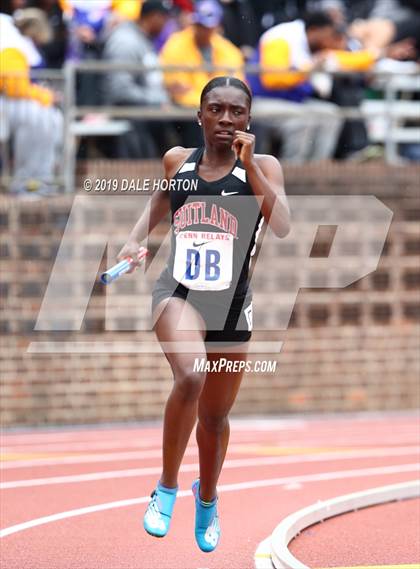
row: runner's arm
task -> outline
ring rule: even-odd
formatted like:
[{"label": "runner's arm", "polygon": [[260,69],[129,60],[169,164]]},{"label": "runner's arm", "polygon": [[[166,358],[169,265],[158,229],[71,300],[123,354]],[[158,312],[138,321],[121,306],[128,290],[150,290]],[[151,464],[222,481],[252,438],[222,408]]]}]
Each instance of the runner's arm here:
[{"label": "runner's arm", "polygon": [[[166,216],[170,209],[170,203],[168,191],[158,190],[154,192],[145,209],[131,232],[127,241],[117,256],[119,261],[127,257],[131,257],[137,261],[137,253],[140,247],[141,242],[147,238],[147,237],[160,221]],[[163,158],[163,164],[165,176],[168,180],[175,174],[178,166],[186,156],[187,150],[180,147],[175,147],[166,152]]]},{"label": "runner's arm", "polygon": [[290,211],[284,189],[284,180],[281,166],[277,159],[272,156],[266,155],[260,155],[247,169],[247,178],[256,196],[261,196],[264,198],[261,205],[261,212],[267,223],[273,231],[276,236],[282,238],[286,237],[290,230]]}]

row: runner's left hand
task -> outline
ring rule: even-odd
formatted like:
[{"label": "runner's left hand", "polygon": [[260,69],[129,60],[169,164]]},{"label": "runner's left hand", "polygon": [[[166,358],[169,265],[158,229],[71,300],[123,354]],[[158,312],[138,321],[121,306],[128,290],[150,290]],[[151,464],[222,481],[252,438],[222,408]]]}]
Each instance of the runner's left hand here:
[{"label": "runner's left hand", "polygon": [[251,164],[254,160],[255,138],[253,134],[247,132],[236,130],[234,136],[232,145],[232,149],[235,153],[237,158],[239,158],[245,167]]}]

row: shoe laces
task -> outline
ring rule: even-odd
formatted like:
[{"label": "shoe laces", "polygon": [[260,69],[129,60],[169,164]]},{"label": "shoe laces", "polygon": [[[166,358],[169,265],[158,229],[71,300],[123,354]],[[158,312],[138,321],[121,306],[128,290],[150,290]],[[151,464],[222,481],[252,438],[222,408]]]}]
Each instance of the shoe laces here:
[{"label": "shoe laces", "polygon": [[152,492],[151,497],[152,499],[149,504],[149,509],[153,514],[157,516],[161,516],[161,513],[158,506],[158,496],[156,490]]}]

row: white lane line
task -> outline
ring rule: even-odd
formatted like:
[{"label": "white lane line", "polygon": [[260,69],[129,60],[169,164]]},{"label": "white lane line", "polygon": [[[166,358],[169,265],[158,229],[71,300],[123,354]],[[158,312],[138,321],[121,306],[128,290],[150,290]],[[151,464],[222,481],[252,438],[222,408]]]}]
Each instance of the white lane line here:
[{"label": "white lane line", "polygon": [[[153,447],[160,448],[162,439],[158,438],[151,440],[142,440],[139,436],[137,440],[88,442],[50,443],[25,447],[19,446],[0,446],[0,459],[7,459],[7,455],[29,455],[37,453],[47,454],[50,453],[65,453],[79,451],[88,451],[122,449],[150,449]],[[318,438],[311,438],[308,436],[297,438],[289,436],[270,438],[265,439],[261,442],[261,434],[256,433],[255,437],[249,436],[243,438],[231,436],[231,444],[237,445],[256,444],[266,446],[283,446],[287,447],[300,446],[311,447],[315,446],[320,447],[331,446],[331,437],[322,439]],[[380,445],[384,440],[383,436],[379,441],[366,441],[366,435],[358,439],[352,438],[334,438],[333,442],[335,447],[342,446],[362,447]],[[411,444],[420,444],[420,436],[414,436],[412,437],[386,437],[386,442],[388,446],[395,444],[399,446]]]},{"label": "white lane line", "polygon": [[37,452],[43,452],[47,453],[52,451],[65,452],[79,450],[113,449],[126,448],[146,448],[160,445],[162,438],[156,438],[153,440],[141,440],[139,436],[137,440],[115,441],[111,440],[92,442],[71,442],[63,444],[64,443],[46,443],[41,445],[37,444],[38,445],[24,447],[20,446],[2,446],[1,448],[3,455],[8,453],[13,454],[18,453],[25,454],[25,453],[29,454]]},{"label": "white lane line", "polygon": [[[162,452],[160,448],[146,451],[133,451],[110,453],[83,455],[39,459],[21,460],[10,460],[0,465],[0,470],[41,466],[45,466],[71,464],[78,464],[126,460],[135,460],[161,457]],[[185,455],[192,454],[193,450],[188,448]]]},{"label": "white lane line", "polygon": [[[70,445],[60,448],[39,447],[31,449],[17,451],[10,448],[2,448],[0,454],[0,470],[11,468],[21,468],[29,466],[61,464],[64,459],[75,458],[82,455],[75,455],[79,452],[85,452],[105,451],[95,455],[100,457],[107,456],[129,455],[136,452],[141,453],[141,448],[146,452],[156,452],[161,448],[162,440],[140,444],[134,443],[89,445],[81,444]],[[332,441],[298,440],[287,439],[262,442],[259,437],[254,440],[238,441],[229,445],[233,452],[253,452],[258,447],[276,447],[280,449],[321,447],[348,447],[371,448],[383,444],[384,438],[379,441],[373,441],[366,445],[366,440],[352,443],[348,441]],[[385,436],[386,443],[390,446],[394,444],[399,447],[403,444],[405,446],[420,446],[419,438],[391,440]],[[51,456],[48,458],[36,458],[37,454]],[[16,456],[28,456],[32,458],[20,459]],[[77,456],[61,456],[66,454],[72,454]]]},{"label": "white lane line", "polygon": [[102,440],[105,437],[111,437],[115,436],[121,438],[131,435],[135,435],[141,437],[147,436],[148,433],[159,434],[161,430],[161,426],[140,428],[139,426],[131,427],[123,427],[120,429],[110,429],[106,428],[99,430],[80,428],[80,431],[76,426],[67,431],[59,432],[54,432],[36,433],[30,432],[17,434],[4,431],[0,433],[0,440],[7,442],[7,444],[27,445],[28,444],[42,444],[48,442],[75,442],[83,440],[90,441]]},{"label": "white lane line", "polygon": [[[138,430],[119,433],[118,437],[112,438],[113,437],[81,440],[80,437],[75,440],[45,440],[36,440],[36,442],[27,441],[19,443],[16,443],[6,437],[1,437],[2,443],[1,447],[3,452],[18,453],[57,450],[77,450],[101,448],[148,447],[161,444],[162,439],[162,435],[160,431],[152,437],[146,431],[144,432]],[[274,430],[270,424],[270,429],[264,428],[258,422],[255,428],[251,425],[246,429],[235,426],[236,433],[232,433],[232,439],[236,442],[246,441],[261,438],[260,431],[272,431],[276,434],[280,432],[286,436],[289,429],[280,426]],[[296,437],[295,429],[291,428],[291,430]]]},{"label": "white lane line", "polygon": [[[264,457],[241,459],[230,459],[225,461],[224,468],[236,468],[266,466],[289,464],[343,460],[352,460],[356,458],[372,458],[419,455],[419,447],[409,447],[397,449],[392,448],[362,450],[345,453],[329,453],[274,457]],[[111,479],[146,476],[160,474],[162,466],[153,466],[140,468],[88,473],[76,475],[67,475],[11,481],[0,483],[0,490],[60,484],[77,483]],[[181,466],[180,472],[193,472],[198,470],[199,465],[195,463]]]},{"label": "white lane line", "polygon": [[[272,439],[281,444],[286,442],[289,447],[297,444],[309,446],[324,446],[333,444],[337,446],[341,445],[346,446],[371,446],[383,444],[384,440],[389,445],[414,444],[420,444],[420,438],[419,433],[414,432],[409,436],[402,436],[394,433],[384,433],[377,437],[367,437],[366,433],[357,437],[352,436],[346,437],[341,434],[331,434],[322,438],[318,436],[303,435],[299,438],[295,438],[294,436]],[[261,436],[257,439],[261,442]]]},{"label": "white lane line", "polygon": [[[134,424],[130,426],[125,425],[120,428],[110,428],[105,425],[103,429],[90,428],[73,426],[68,430],[41,432],[23,432],[15,433],[4,430],[0,432],[0,439],[8,444],[24,445],[33,444],[68,442],[79,442],[82,440],[91,441],[102,440],[103,437],[111,437],[115,436],[122,439],[128,436],[136,436],[141,437],[148,436],[148,432],[154,435],[157,433],[161,436],[162,427],[160,422],[154,426],[142,426],[138,424]],[[231,425],[238,431],[249,431],[252,433],[256,430],[268,431],[289,430],[301,429],[307,427],[307,422],[300,419],[271,419],[257,418],[253,419],[239,418],[231,418]]]},{"label": "white lane line", "polygon": [[[111,439],[88,441],[59,441],[51,441],[23,444],[2,444],[1,449],[2,453],[26,453],[41,452],[83,450],[108,449],[119,448],[128,448],[132,447],[145,448],[155,446],[160,446],[162,439],[161,435],[153,438],[141,433],[127,433],[126,438]],[[245,430],[232,434],[231,440],[236,443],[244,443],[256,440],[260,441],[261,437],[261,432],[251,432],[247,434]],[[289,441],[291,434],[281,432]],[[277,431],[273,434],[278,435]],[[296,439],[301,442],[302,439]],[[292,436],[296,436],[294,432]],[[326,444],[324,439],[323,444]]]},{"label": "white lane line", "polygon": [[[232,418],[231,423],[237,431],[260,431],[299,430],[312,432],[315,427],[321,436],[329,438],[331,434],[336,434],[338,424],[341,432],[355,434],[365,437],[368,428],[371,435],[373,428],[378,426],[395,435],[411,434],[416,428],[417,415],[413,415],[411,422],[403,417],[394,417],[393,413],[385,415],[385,420],[375,414],[370,418],[370,413],[357,413],[346,419],[340,418],[335,416],[315,417],[304,420],[297,418],[274,419],[252,418]],[[130,426],[125,425],[117,428],[106,425],[101,429],[82,426],[72,426],[71,430],[64,427],[62,431],[30,432],[11,432],[4,429],[0,434],[0,440],[9,445],[20,445],[41,444],[49,442],[75,442],[100,440],[104,437],[111,437],[115,436],[122,439],[128,436],[137,436],[142,439],[149,434],[161,433],[161,424],[143,427],[134,424]],[[393,425],[390,429],[390,420]]]},{"label": "white lane line", "polygon": [[[24,460],[6,460],[0,464],[0,470],[6,470],[11,469],[44,466],[56,466],[68,464],[80,464],[89,463],[110,462],[126,460],[134,460],[160,458],[162,455],[161,442],[157,448],[140,451],[112,452],[108,453],[68,456],[45,458],[36,458]],[[196,454],[196,446],[189,446],[186,450],[185,456]],[[234,451],[238,448],[243,449],[244,442],[237,445],[230,445]]]},{"label": "white lane line", "polygon": [[[416,463],[396,466],[338,471],[317,474],[258,480],[224,485],[218,486],[218,493],[229,492],[259,488],[295,483],[304,483],[351,478],[399,474],[417,471],[420,469],[420,463]],[[106,510],[140,504],[148,502],[150,498],[149,495],[141,498],[128,499],[90,506],[58,513],[31,520],[5,528],[0,531],[0,538],[4,537],[35,527],[64,519]],[[183,497],[191,495],[191,490],[178,491],[178,497]]]},{"label": "white lane line", "polygon": [[239,419],[230,419],[232,427],[237,431],[264,431],[295,430],[305,430],[309,425],[307,421],[299,419],[270,419],[258,418],[250,420],[237,418]]},{"label": "white lane line", "polygon": [[[143,429],[138,427],[117,431],[110,431],[106,429],[102,431],[75,431],[59,433],[55,433],[35,434],[29,433],[25,435],[0,432],[0,440],[3,445],[7,445],[25,448],[34,445],[47,445],[88,442],[99,442],[105,440],[110,440],[123,441],[132,437],[145,438],[156,437],[160,440],[162,436],[162,428],[160,424],[159,426],[152,428],[147,427]],[[286,433],[290,432],[296,435],[296,431],[307,431],[306,425],[296,421],[288,424],[284,421],[267,421],[237,422],[241,420],[231,419],[232,430],[239,435],[252,435],[256,432],[263,432]]]},{"label": "white lane line", "polygon": [[[130,438],[122,440],[110,440],[87,441],[51,442],[23,445],[16,445],[10,444],[1,446],[2,455],[13,454],[24,454],[58,452],[63,453],[77,451],[124,449],[143,449],[161,446],[161,436],[150,438],[141,433],[134,435],[130,432]],[[355,434],[348,436],[342,433],[338,438],[334,437],[334,446],[356,446],[361,447],[381,445],[385,439],[388,445],[399,445],[420,444],[420,438],[416,432],[412,432],[404,436],[394,431],[388,435],[383,434],[379,437],[366,439],[366,433],[355,436]],[[273,433],[275,437],[270,437],[263,443],[267,446],[284,445],[288,447],[293,446],[331,446],[331,435],[311,437],[310,433],[304,434],[300,437],[296,437],[296,431],[288,434],[283,431],[279,433]],[[232,435],[232,442],[238,445],[255,442],[261,443],[261,434],[241,432]]]},{"label": "white lane line", "polygon": [[[2,454],[29,454],[39,452],[47,453],[50,452],[63,452],[77,450],[85,450],[129,448],[131,447],[138,448],[149,448],[155,446],[161,446],[162,436],[151,439],[144,440],[144,436],[140,435],[126,440],[115,440],[91,441],[85,442],[81,441],[64,443],[50,442],[44,444],[28,445],[1,445],[0,447]],[[232,435],[231,442],[246,444],[261,441],[261,433],[240,433],[239,436]],[[284,439],[289,440],[290,435],[286,434]]]}]

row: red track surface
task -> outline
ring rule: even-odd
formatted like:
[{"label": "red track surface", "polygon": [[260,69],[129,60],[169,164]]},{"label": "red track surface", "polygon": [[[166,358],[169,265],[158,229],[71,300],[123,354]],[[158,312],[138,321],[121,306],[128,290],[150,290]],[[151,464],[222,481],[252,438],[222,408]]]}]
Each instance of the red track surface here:
[{"label": "red track surface", "polygon": [[289,548],[295,557],[310,567],[319,567],[338,566],[344,558],[347,564],[356,565],[403,564],[420,562],[420,499],[415,499],[398,502],[394,502],[361,510],[336,517],[311,527],[304,531],[290,544]]},{"label": "red track surface", "polygon": [[[5,434],[2,439],[4,459],[1,475],[1,527],[15,532],[1,538],[1,569],[121,569],[226,569],[250,569],[254,566],[253,555],[259,542],[270,535],[274,528],[285,516],[314,502],[351,492],[418,478],[420,428],[416,416],[356,416],[339,419],[295,419],[264,421],[233,421],[230,449],[219,484],[222,541],[214,554],[202,554],[195,544],[193,532],[194,509],[191,495],[179,496],[170,533],[163,541],[150,537],[142,530],[142,517],[148,497],[159,475],[161,428],[135,426],[115,428],[38,431]],[[188,490],[198,471],[196,446],[191,440],[179,481],[181,490]],[[365,538],[363,564],[376,564],[378,543],[376,533],[371,542]],[[347,536],[360,537],[360,523],[346,516],[327,524],[345,524]],[[334,546],[332,565],[323,557],[323,567],[354,563],[344,550]],[[68,511],[121,501],[128,501],[114,507],[70,517]],[[63,519],[28,527],[15,525],[64,512]],[[398,532],[412,531],[412,516],[405,513],[398,517]],[[354,516],[376,516],[382,522],[381,506]],[[388,562],[389,548],[385,542],[379,545],[383,563]],[[341,526],[330,533],[327,541],[334,544]],[[299,554],[308,554],[314,546],[311,539]],[[389,563],[395,563],[395,556],[389,556]],[[79,478],[91,474],[89,480]],[[390,507],[405,507],[404,503]]]}]

